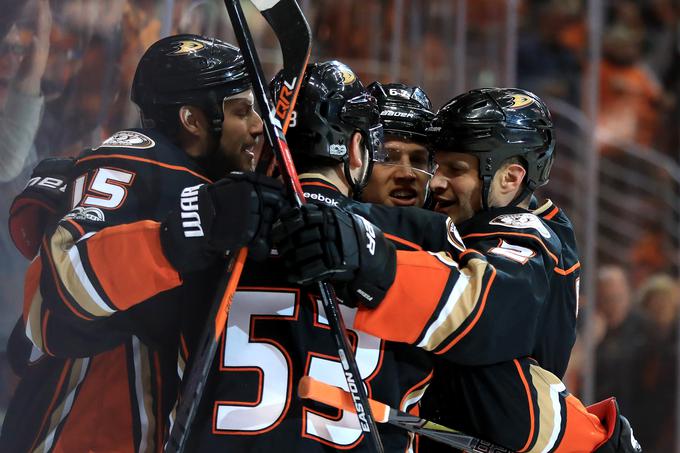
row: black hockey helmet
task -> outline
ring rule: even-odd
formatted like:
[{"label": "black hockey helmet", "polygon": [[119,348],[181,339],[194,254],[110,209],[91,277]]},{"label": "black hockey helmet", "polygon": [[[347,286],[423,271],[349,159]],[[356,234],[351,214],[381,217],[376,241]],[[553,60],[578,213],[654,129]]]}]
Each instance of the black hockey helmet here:
[{"label": "black hockey helmet", "polygon": [[[295,109],[295,119],[291,123],[285,137],[295,158],[299,163],[313,163],[318,166],[331,166],[340,162],[344,163],[345,176],[351,187],[355,197],[359,197],[370,176],[374,160],[383,161],[383,135],[377,102],[366,90],[354,72],[346,65],[338,61],[308,64],[298,97]],[[364,159],[366,163],[362,174],[355,181],[350,174],[348,146],[354,132],[359,132],[366,146],[367,154]],[[270,87],[275,100],[283,85],[283,80],[280,73],[273,78]]]},{"label": "black hockey helmet", "polygon": [[444,105],[436,114],[431,126],[428,131],[433,144],[437,150],[447,150],[475,154],[479,160],[479,174],[483,182],[483,193],[482,200],[484,209],[488,209],[488,194],[493,176],[507,158],[519,156],[527,172],[524,184],[524,189],[512,203],[517,204],[537,188],[547,183],[554,157],[555,137],[551,115],[545,103],[533,93],[518,88],[484,88],[470,91],[456,97]]},{"label": "black hockey helmet", "polygon": [[142,113],[142,119],[144,127],[176,127],[177,109],[183,105],[193,105],[202,109],[211,121],[211,130],[219,135],[223,118],[223,98],[248,90],[251,84],[240,49],[216,39],[190,34],[182,34],[164,38],[153,44],[143,55],[137,67],[132,84],[131,100],[139,107]]},{"label": "black hockey helmet", "polygon": [[434,116],[431,102],[428,96],[420,87],[407,85],[400,83],[381,84],[380,82],[373,82],[367,88],[370,94],[376,98],[380,109],[380,118],[385,135],[393,135],[418,142],[428,143],[427,130]]}]

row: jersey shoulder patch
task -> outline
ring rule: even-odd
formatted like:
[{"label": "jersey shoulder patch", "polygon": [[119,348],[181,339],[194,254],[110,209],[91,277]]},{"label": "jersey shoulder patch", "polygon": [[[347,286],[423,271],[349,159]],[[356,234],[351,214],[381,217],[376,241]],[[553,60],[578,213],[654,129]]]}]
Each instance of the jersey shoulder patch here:
[{"label": "jersey shoulder patch", "polygon": [[531,229],[537,231],[540,235],[546,239],[550,239],[552,235],[550,231],[539,217],[531,213],[515,213],[503,214],[496,217],[489,222],[490,225],[502,226],[507,228],[518,229]]},{"label": "jersey shoulder patch", "polygon": [[102,148],[121,148],[144,149],[148,149],[153,147],[156,145],[155,141],[146,135],[136,131],[125,130],[117,132],[106,140],[100,145],[92,150],[96,150]]}]

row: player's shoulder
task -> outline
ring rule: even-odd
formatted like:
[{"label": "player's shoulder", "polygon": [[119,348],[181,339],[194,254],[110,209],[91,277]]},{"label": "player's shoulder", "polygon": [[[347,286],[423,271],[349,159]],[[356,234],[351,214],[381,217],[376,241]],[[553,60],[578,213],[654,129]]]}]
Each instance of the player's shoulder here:
[{"label": "player's shoulder", "polygon": [[503,208],[494,208],[478,213],[470,219],[458,225],[460,232],[465,244],[474,248],[476,242],[487,241],[496,241],[501,240],[509,244],[525,245],[533,249],[542,251],[554,256],[560,256],[562,252],[562,240],[545,219],[533,212],[517,207],[505,207]]},{"label": "player's shoulder", "polygon": [[395,207],[366,203],[353,203],[351,208],[352,212],[361,215],[377,226],[394,241],[405,246],[406,249],[419,249],[433,251],[447,250],[452,244],[449,239],[449,230],[448,217],[442,214],[415,207]]}]

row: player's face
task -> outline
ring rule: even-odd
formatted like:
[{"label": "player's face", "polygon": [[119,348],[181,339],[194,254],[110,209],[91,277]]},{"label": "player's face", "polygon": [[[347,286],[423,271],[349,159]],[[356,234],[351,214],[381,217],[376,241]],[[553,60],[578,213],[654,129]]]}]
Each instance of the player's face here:
[{"label": "player's face", "polygon": [[364,190],[362,201],[391,206],[415,206],[422,207],[426,196],[427,186],[431,178],[431,170],[428,166],[428,151],[423,145],[413,142],[388,137],[384,145],[388,160],[382,163],[377,161],[374,165],[369,182]]},{"label": "player's face", "polygon": [[254,101],[252,92],[248,91],[241,96],[225,100],[223,104],[224,118],[222,125],[222,133],[220,138],[219,151],[224,159],[228,171],[249,171],[254,169],[255,161],[255,151],[263,133],[263,121],[254,109]]},{"label": "player's face", "polygon": [[430,184],[434,196],[435,206],[435,211],[446,214],[457,224],[470,218],[481,209],[481,201],[482,183],[479,177],[478,168],[478,159],[470,154],[445,151],[436,153],[435,160],[438,165],[436,172]]}]

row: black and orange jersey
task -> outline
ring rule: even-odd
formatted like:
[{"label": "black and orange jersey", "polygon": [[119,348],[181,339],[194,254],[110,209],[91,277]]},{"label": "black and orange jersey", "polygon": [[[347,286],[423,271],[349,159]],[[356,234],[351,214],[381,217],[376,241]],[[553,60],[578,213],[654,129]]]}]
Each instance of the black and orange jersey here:
[{"label": "black and orange jersey", "polygon": [[512,360],[519,357],[533,357],[546,369],[559,377],[563,375],[575,337],[579,268],[573,230],[566,216],[549,202],[535,214],[519,208],[510,207],[490,210],[479,214],[458,226],[459,233],[468,248],[458,256],[459,263],[442,254],[402,251],[397,252],[397,274],[393,285],[377,310],[361,309],[357,315],[357,328],[385,339],[413,344],[459,365],[487,365]]},{"label": "black and orange jersey", "polygon": [[[26,336],[44,356],[27,364],[6,420],[1,443],[5,445],[33,445],[36,451],[161,451],[168,424],[168,416],[176,399],[178,381],[177,356],[181,312],[207,302],[217,280],[216,274],[209,272],[181,277],[165,258],[160,245],[160,222],[172,209],[177,209],[182,188],[209,182],[200,169],[184,152],[153,130],[129,130],[116,133],[98,148],[84,152],[77,161],[74,178],[70,185],[71,209],[43,241],[39,256],[32,263],[27,273],[23,320]],[[22,430],[11,430],[12,426],[22,426]]]},{"label": "black and orange jersey", "polygon": [[[336,386],[347,388],[340,362],[315,285],[302,287],[287,282],[283,261],[273,254],[265,263],[247,262],[229,312],[226,331],[212,369],[188,444],[187,451],[226,451],[259,452],[275,450],[317,452],[344,450],[370,451],[355,414],[341,411],[296,397],[296,388],[300,377],[307,375]],[[370,396],[405,411],[415,412],[432,374],[430,355],[409,345],[384,341],[374,336],[352,329],[357,309],[340,306],[354,348],[359,369]],[[400,250],[421,250],[423,246],[442,251],[450,247],[446,216],[413,208],[391,208],[361,204],[342,196],[338,190],[323,179],[302,178],[302,186],[307,200],[354,211],[378,225]],[[386,451],[393,452],[413,451],[418,447],[409,433],[384,424],[379,429]],[[189,345],[196,335],[188,335]]]},{"label": "black and orange jersey", "polygon": [[513,208],[491,209],[457,226],[467,248],[454,262],[440,255],[399,251],[397,276],[383,303],[376,310],[360,309],[354,325],[360,329],[390,340],[410,343],[433,353],[435,375],[423,403],[422,414],[441,423],[521,452],[590,451],[605,440],[605,429],[597,417],[588,413],[581,403],[567,392],[561,381],[574,340],[578,301],[579,264],[573,230],[567,216],[549,201],[534,212]]}]

